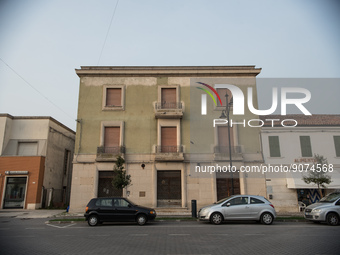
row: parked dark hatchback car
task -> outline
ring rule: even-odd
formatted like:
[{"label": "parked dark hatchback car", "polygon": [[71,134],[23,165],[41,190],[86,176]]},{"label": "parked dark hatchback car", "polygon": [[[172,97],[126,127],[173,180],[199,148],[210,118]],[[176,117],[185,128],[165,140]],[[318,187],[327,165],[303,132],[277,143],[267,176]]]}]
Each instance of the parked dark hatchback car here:
[{"label": "parked dark hatchback car", "polygon": [[156,213],[154,209],[136,205],[132,202],[125,198],[117,197],[110,198],[95,198],[91,199],[86,208],[85,216],[86,220],[90,226],[95,226],[100,223],[105,222],[126,222],[135,221],[140,225],[144,225],[147,221],[155,219]]}]

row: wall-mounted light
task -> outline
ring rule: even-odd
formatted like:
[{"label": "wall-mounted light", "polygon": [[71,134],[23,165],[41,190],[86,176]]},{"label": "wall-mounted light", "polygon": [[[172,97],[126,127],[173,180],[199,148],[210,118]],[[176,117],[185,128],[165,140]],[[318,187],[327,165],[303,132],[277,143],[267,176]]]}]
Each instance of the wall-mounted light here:
[{"label": "wall-mounted light", "polygon": [[145,163],[141,164],[142,169],[146,168],[145,167],[145,164],[143,164]]}]

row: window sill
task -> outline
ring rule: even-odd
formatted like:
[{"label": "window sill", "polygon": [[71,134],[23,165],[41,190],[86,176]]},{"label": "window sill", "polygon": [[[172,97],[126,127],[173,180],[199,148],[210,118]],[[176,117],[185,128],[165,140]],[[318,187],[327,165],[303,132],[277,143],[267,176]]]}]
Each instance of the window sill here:
[{"label": "window sill", "polygon": [[101,109],[104,111],[123,111],[125,110],[123,106],[110,106],[112,107],[108,106],[105,106]]}]

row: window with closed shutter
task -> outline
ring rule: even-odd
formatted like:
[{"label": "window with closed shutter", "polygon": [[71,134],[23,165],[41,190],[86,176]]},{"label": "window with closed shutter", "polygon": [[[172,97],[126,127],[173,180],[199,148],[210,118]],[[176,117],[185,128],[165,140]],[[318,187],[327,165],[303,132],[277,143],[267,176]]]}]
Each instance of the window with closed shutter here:
[{"label": "window with closed shutter", "polygon": [[279,137],[277,136],[270,136],[268,137],[269,141],[270,157],[278,157],[282,156],[280,154],[280,152]]},{"label": "window with closed shutter", "polygon": [[314,156],[312,154],[312,150],[311,145],[310,136],[300,136],[300,140],[301,150],[302,157],[310,157]]},{"label": "window with closed shutter", "polygon": [[107,107],[122,106],[121,98],[121,94],[122,94],[121,88],[107,88],[106,91],[106,105]]},{"label": "window with closed shutter", "polygon": [[[219,126],[217,127],[218,137],[218,145],[219,153],[228,153],[229,151],[229,144],[228,131],[228,127],[226,126]],[[233,129],[234,128],[230,127],[230,141],[232,149],[233,152],[234,141],[233,136]]]},{"label": "window with closed shutter", "polygon": [[161,152],[177,152],[177,128],[175,127],[162,127],[161,130]]},{"label": "window with closed shutter", "polygon": [[[105,151],[106,150],[113,150],[112,153],[116,152],[120,152],[118,151],[120,144],[120,127],[105,127],[104,142]],[[110,151],[106,151],[107,153]],[[109,149],[110,148],[112,149]]]},{"label": "window with closed shutter", "polygon": [[226,88],[217,88],[216,90],[221,99],[222,103],[222,105],[220,104],[219,100],[215,100],[217,101],[217,106],[222,106],[226,106],[226,96],[224,95],[228,94],[228,101],[231,102],[232,94],[230,90]]},{"label": "window with closed shutter", "polygon": [[162,109],[175,109],[176,107],[176,88],[162,88],[161,91],[161,101]]}]

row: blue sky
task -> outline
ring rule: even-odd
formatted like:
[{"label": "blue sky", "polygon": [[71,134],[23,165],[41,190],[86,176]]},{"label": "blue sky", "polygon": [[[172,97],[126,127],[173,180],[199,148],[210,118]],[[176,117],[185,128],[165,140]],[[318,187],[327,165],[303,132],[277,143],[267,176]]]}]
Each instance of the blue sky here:
[{"label": "blue sky", "polygon": [[[143,1],[131,0],[120,0],[100,59],[100,55],[114,9],[116,5],[116,0],[86,1],[44,0],[1,0],[0,5],[0,58],[25,79],[24,81],[0,60],[0,112],[23,116],[52,116],[74,130],[76,126],[79,80],[73,69],[88,65],[154,65],[158,66],[167,65],[181,66],[186,65],[254,65],[263,69],[258,78],[340,78],[340,2],[335,0],[257,0],[226,1],[218,0],[188,0],[174,1],[147,0]],[[313,113],[340,113],[340,104],[337,98],[340,93],[340,84],[335,81],[333,85],[311,85],[312,95],[318,95],[319,100],[314,100],[315,104]],[[266,95],[270,89],[259,80],[259,101],[265,101]],[[36,90],[29,86],[25,81],[32,85]]]}]

